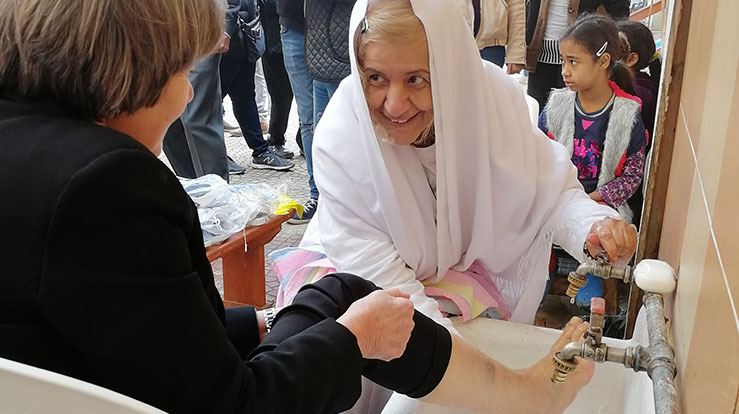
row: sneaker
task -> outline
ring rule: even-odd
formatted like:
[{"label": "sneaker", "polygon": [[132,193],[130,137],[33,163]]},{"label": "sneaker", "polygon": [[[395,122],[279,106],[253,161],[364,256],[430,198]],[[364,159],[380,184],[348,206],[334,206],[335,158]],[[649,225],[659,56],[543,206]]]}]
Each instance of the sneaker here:
[{"label": "sneaker", "polygon": [[228,170],[230,175],[237,175],[244,174],[245,170],[246,169],[242,166],[238,164],[229,156],[228,159]]},{"label": "sneaker", "polygon": [[317,199],[312,198],[304,204],[304,210],[302,216],[298,216],[297,213],[291,218],[287,222],[291,224],[303,224],[307,223],[311,220],[315,213],[317,209],[318,203]]},{"label": "sneaker", "polygon": [[288,170],[294,166],[294,163],[283,158],[274,153],[272,150],[268,150],[258,155],[254,155],[252,158],[252,167],[256,169],[271,169],[281,171]]},{"label": "sneaker", "polygon": [[224,132],[227,133],[232,136],[243,136],[243,132],[241,130],[239,125],[238,124],[234,124],[230,123],[225,117],[223,118]]},{"label": "sneaker", "polygon": [[277,155],[285,159],[291,159],[294,157],[294,153],[291,151],[287,150],[284,146],[285,145],[277,145],[273,146],[270,146],[270,149]]}]

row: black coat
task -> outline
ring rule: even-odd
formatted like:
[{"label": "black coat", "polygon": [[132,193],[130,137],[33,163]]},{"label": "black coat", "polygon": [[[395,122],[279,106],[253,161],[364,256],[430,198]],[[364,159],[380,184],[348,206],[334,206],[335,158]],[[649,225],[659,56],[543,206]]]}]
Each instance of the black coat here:
[{"label": "black coat", "polygon": [[251,42],[246,39],[242,31],[239,27],[237,16],[246,22],[250,22],[260,16],[260,9],[257,0],[228,0],[228,8],[226,14],[225,32],[230,36],[229,50],[223,56],[224,58],[235,59],[243,59],[250,55],[252,51],[252,47]]},{"label": "black coat", "polygon": [[260,0],[260,18],[264,29],[266,45],[266,53],[276,54],[280,54],[282,53],[279,17],[276,7],[276,0]]},{"label": "black coat", "polygon": [[0,241],[0,357],[55,371],[118,391],[172,413],[277,413],[301,413],[348,403],[355,397],[347,387],[356,387],[363,363],[354,336],[333,320],[325,320],[251,360],[246,357],[259,341],[254,309],[250,307],[224,309],[206,256],[196,209],[174,175],[151,152],[127,135],[78,119],[55,106],[21,104],[0,97],[0,218],[3,237]]},{"label": "black coat", "polygon": [[316,80],[326,82],[339,82],[351,73],[349,53],[349,28],[351,14],[355,0],[306,0],[305,33],[305,58],[306,68],[311,77]]}]

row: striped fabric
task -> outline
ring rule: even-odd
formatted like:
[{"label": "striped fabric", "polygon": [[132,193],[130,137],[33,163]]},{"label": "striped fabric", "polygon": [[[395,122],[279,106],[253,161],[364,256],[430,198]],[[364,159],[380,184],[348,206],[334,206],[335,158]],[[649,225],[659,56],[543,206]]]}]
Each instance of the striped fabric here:
[{"label": "striped fabric", "polygon": [[[438,300],[440,311],[446,316],[459,316],[463,323],[480,316],[506,320],[510,318],[510,312],[501,294],[484,265],[476,260],[467,271],[461,272],[450,269],[442,280],[434,284],[424,283],[426,295]],[[272,252],[269,256],[274,263],[274,269],[280,282],[280,286],[276,301],[276,307],[288,306],[303,285],[318,281],[327,274],[337,271],[323,253],[299,248],[284,248]]]},{"label": "striped fabric", "polygon": [[560,58],[559,44],[559,40],[548,40],[544,39],[542,42],[542,47],[538,58],[538,62],[549,64],[561,64],[562,62]]},{"label": "striped fabric", "polygon": [[302,286],[319,280],[327,274],[337,271],[323,253],[297,248],[284,248],[276,250],[269,254],[269,258],[274,262],[273,267],[280,283],[276,299],[275,306],[280,307],[286,306],[290,304]]}]

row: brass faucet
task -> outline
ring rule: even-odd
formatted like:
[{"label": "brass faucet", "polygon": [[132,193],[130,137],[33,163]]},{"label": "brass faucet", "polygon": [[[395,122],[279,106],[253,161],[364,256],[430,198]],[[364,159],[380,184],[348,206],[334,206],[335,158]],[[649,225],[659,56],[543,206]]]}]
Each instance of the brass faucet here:
[{"label": "brass faucet", "polygon": [[603,326],[605,311],[605,302],[603,298],[593,297],[591,301],[590,312],[590,326],[584,341],[568,343],[561,351],[556,353],[553,359],[554,371],[551,379],[553,383],[560,384],[564,382],[568,373],[574,371],[577,365],[576,356],[591,360],[600,363],[608,361],[621,363],[628,367],[633,367],[637,347],[629,347],[625,349],[608,346],[602,342]]},{"label": "brass faucet", "polygon": [[[602,333],[605,303],[604,298],[591,298],[590,326],[585,339],[581,341],[569,343],[553,357],[554,371],[550,380],[556,384],[562,384],[570,372],[574,371],[577,365],[576,356],[601,363],[607,361],[621,363],[627,368],[632,368],[635,372],[646,371],[653,382],[653,390],[655,401],[655,413],[660,414],[674,414],[679,412],[677,393],[674,383],[676,368],[674,360],[674,351],[668,341],[663,305],[662,293],[671,293],[675,287],[675,272],[667,263],[651,259],[645,259],[638,264],[633,272],[636,284],[645,291],[643,301],[646,314],[649,346],[645,347],[640,345],[623,348],[610,347],[602,342]],[[596,263],[581,264],[576,271],[570,273],[578,276],[590,273],[605,279],[612,277],[623,279],[628,284],[631,280],[631,272],[629,267],[619,269],[612,266],[607,262],[607,258],[602,252]],[[577,286],[572,297],[577,293]]]},{"label": "brass faucet", "polygon": [[627,285],[631,282],[631,266],[620,267],[612,265],[609,260],[606,252],[602,250],[594,261],[591,261],[580,264],[575,271],[569,273],[568,277],[569,285],[566,294],[571,298],[575,298],[580,288],[584,286],[587,282],[587,273],[605,279],[611,278],[620,279]]}]

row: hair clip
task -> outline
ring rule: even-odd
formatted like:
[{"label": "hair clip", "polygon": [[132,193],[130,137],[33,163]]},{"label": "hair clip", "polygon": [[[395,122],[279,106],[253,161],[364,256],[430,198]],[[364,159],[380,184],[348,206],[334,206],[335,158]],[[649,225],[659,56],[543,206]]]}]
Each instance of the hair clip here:
[{"label": "hair clip", "polygon": [[599,57],[605,52],[608,45],[608,44],[607,40],[600,48],[596,53],[596,57]]},{"label": "hair clip", "polygon": [[649,61],[649,63],[651,63],[658,59],[659,59],[659,52],[657,51],[655,51],[653,55],[651,57]]},{"label": "hair clip", "polygon": [[361,20],[360,25],[360,32],[362,33],[366,33],[369,29],[367,21],[367,17],[366,16]]}]

